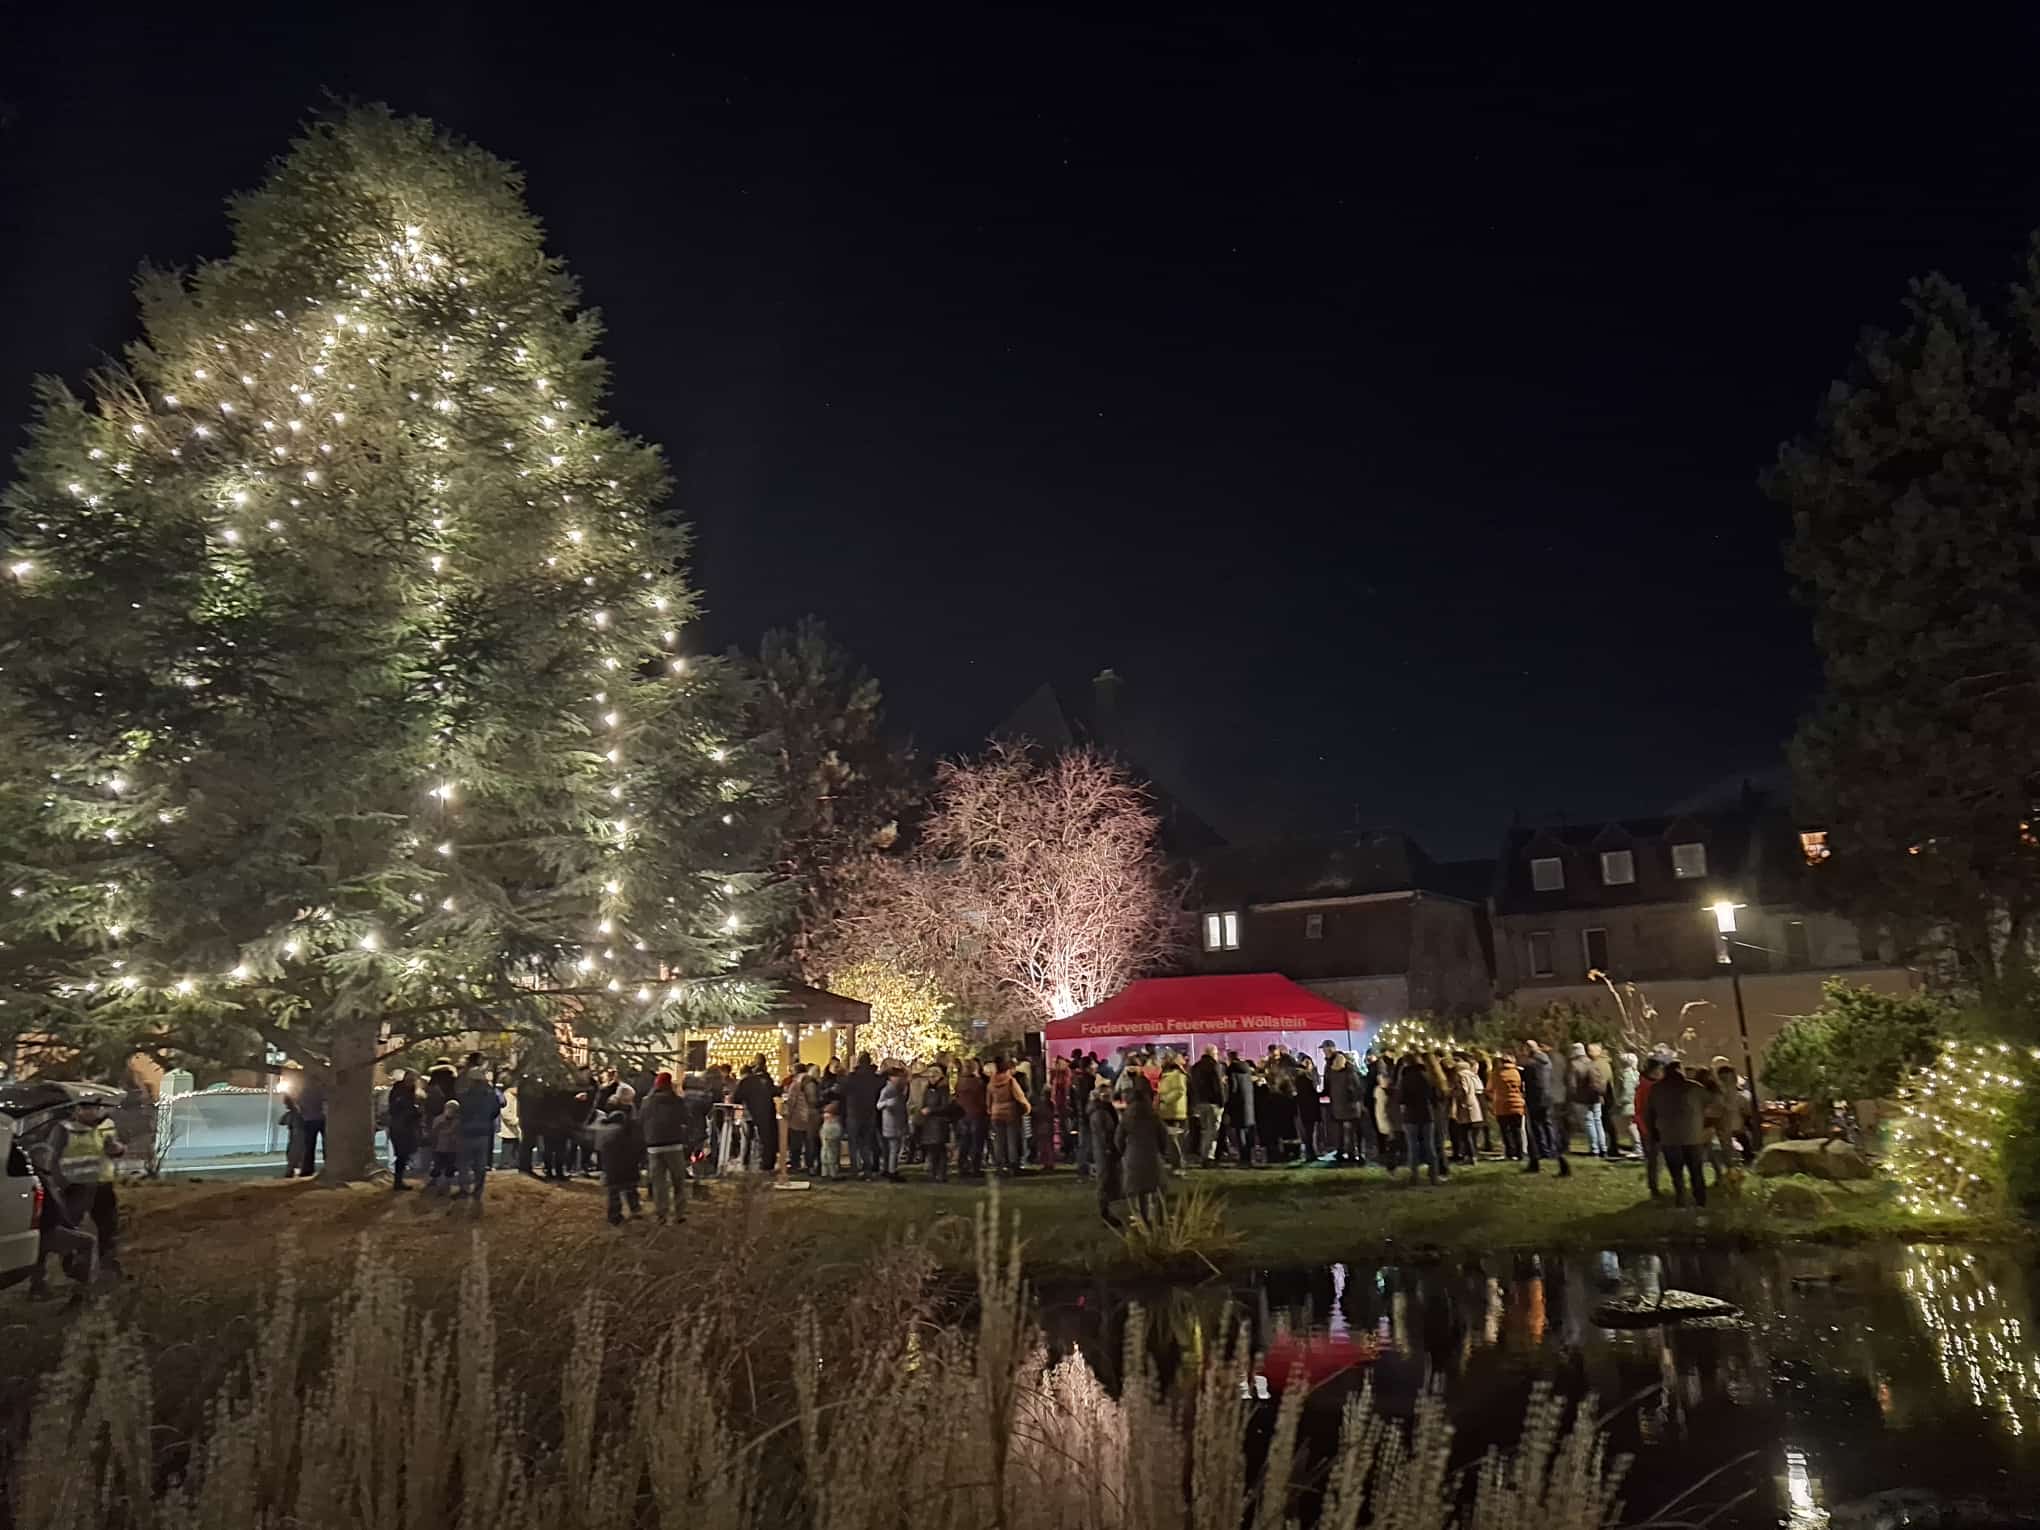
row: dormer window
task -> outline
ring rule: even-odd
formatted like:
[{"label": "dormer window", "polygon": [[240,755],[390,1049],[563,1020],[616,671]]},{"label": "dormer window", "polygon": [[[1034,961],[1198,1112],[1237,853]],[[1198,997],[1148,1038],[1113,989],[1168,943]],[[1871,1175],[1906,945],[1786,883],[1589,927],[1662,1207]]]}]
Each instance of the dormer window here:
[{"label": "dormer window", "polygon": [[1633,850],[1604,850],[1600,856],[1602,880],[1605,886],[1632,885],[1635,881]]},{"label": "dormer window", "polygon": [[1543,892],[1563,891],[1565,885],[1563,859],[1556,857],[1534,857],[1529,861],[1534,891]]},{"label": "dormer window", "polygon": [[1707,876],[1707,861],[1705,845],[1699,842],[1673,843],[1671,851],[1674,876],[1680,879],[1696,879]]}]

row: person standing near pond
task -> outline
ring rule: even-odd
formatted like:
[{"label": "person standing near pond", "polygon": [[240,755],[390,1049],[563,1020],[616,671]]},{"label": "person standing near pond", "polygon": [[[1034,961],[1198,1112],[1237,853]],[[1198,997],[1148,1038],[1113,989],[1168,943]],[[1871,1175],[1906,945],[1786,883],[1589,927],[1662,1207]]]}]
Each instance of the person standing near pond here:
[{"label": "person standing near pond", "polygon": [[994,1059],[993,1070],[986,1088],[987,1111],[994,1149],[995,1170],[1002,1176],[1011,1177],[1021,1171],[1022,1119],[1032,1109],[1024,1084],[1002,1054]]},{"label": "person standing near pond", "polygon": [[594,1142],[605,1188],[607,1221],[613,1226],[622,1225],[626,1203],[631,1220],[640,1218],[639,1169],[644,1153],[644,1141],[635,1110],[635,1091],[623,1084],[610,1093],[606,1108],[594,1129]]},{"label": "person standing near pond", "polygon": [[460,1125],[455,1199],[472,1196],[476,1213],[480,1213],[486,1180],[494,1154],[502,1101],[495,1087],[477,1060],[470,1067],[458,1095]]},{"label": "person standing near pond", "polygon": [[320,1143],[325,1134],[327,1097],[324,1085],[307,1075],[297,1096],[300,1148],[297,1169],[300,1176],[308,1178],[314,1176]]},{"label": "person standing near pond", "polygon": [[676,1089],[671,1072],[658,1072],[639,1113],[639,1129],[646,1149],[656,1221],[665,1225],[670,1215],[674,1223],[685,1222],[688,1190],[688,1106]]},{"label": "person standing near pond", "polygon": [[1188,1100],[1197,1125],[1196,1153],[1205,1167],[1215,1166],[1227,1096],[1227,1075],[1216,1045],[1206,1045],[1202,1055],[1189,1071]]},{"label": "person standing near pond", "polygon": [[1097,1205],[1102,1221],[1117,1230],[1122,1224],[1112,1208],[1123,1196],[1120,1150],[1118,1140],[1119,1118],[1112,1091],[1101,1086],[1092,1092],[1085,1127],[1085,1135],[1097,1184]]},{"label": "person standing near pond", "polygon": [[879,1171],[879,1129],[877,1101],[884,1084],[868,1051],[860,1054],[842,1086],[843,1119],[853,1165],[860,1180],[868,1180]]},{"label": "person standing near pond", "polygon": [[1464,1165],[1475,1162],[1475,1131],[1483,1121],[1482,1090],[1472,1057],[1461,1051],[1453,1055],[1450,1076],[1450,1119],[1454,1163]]},{"label": "person standing near pond", "polygon": [[1709,1114],[1714,1092],[1686,1077],[1678,1060],[1666,1062],[1662,1076],[1651,1090],[1646,1101],[1646,1126],[1661,1152],[1670,1177],[1676,1205],[1686,1206],[1689,1182],[1694,1206],[1705,1208],[1707,1197],[1704,1157],[1710,1134]]},{"label": "person standing near pond", "polygon": [[1572,1116],[1585,1135],[1588,1156],[1598,1159],[1606,1158],[1606,1142],[1601,1110],[1603,1092],[1595,1062],[1584,1044],[1574,1043],[1574,1057],[1568,1067],[1569,1096]]},{"label": "person standing near pond", "polygon": [[1306,1053],[1293,1058],[1293,1078],[1296,1107],[1297,1133],[1302,1157],[1305,1162],[1315,1162],[1325,1148],[1321,1128],[1322,1113],[1321,1084],[1314,1062]]},{"label": "person standing near pond", "polygon": [[1431,1068],[1415,1052],[1404,1056],[1398,1068],[1395,1086],[1411,1180],[1414,1184],[1420,1164],[1429,1168],[1431,1184],[1437,1184],[1445,1175],[1444,1167],[1439,1160],[1434,1130],[1437,1112],[1442,1103],[1442,1093],[1434,1084]]},{"label": "person standing near pond", "polygon": [[1251,1168],[1254,1161],[1254,1140],[1256,1132],[1256,1078],[1253,1066],[1234,1051],[1229,1051],[1227,1067],[1228,1095],[1227,1104],[1228,1134],[1233,1146],[1238,1167]]},{"label": "person standing near pond", "polygon": [[951,1122],[955,1111],[943,1066],[939,1061],[927,1068],[916,1129],[928,1180],[935,1183],[946,1183],[948,1179],[949,1141]]},{"label": "person standing near pond", "polygon": [[415,1081],[407,1070],[396,1070],[386,1103],[386,1127],[393,1168],[393,1193],[413,1188],[404,1181],[405,1170],[418,1150],[421,1112]]},{"label": "person standing near pond", "polygon": [[1608,1104],[1611,1120],[1609,1128],[1612,1145],[1619,1150],[1637,1147],[1638,1139],[1631,1112],[1640,1077],[1638,1055],[1632,1051],[1622,1051],[1615,1060],[1612,1089]]},{"label": "person standing near pond", "polygon": [[1168,1151],[1169,1136],[1155,1108],[1151,1091],[1139,1090],[1130,1095],[1118,1121],[1117,1141],[1123,1194],[1131,1213],[1153,1226],[1160,1212],[1164,1154]]},{"label": "person standing near pond", "polygon": [[1336,1162],[1343,1164],[1365,1163],[1360,1137],[1360,1122],[1367,1107],[1363,1099],[1363,1084],[1361,1076],[1346,1053],[1334,1051],[1328,1058],[1324,1085],[1334,1133],[1333,1144]]},{"label": "person standing near pond", "polygon": [[989,1126],[987,1087],[981,1064],[976,1058],[965,1058],[961,1063],[955,1094],[958,1111],[958,1173],[961,1178],[982,1178]]},{"label": "person standing near pond", "polygon": [[1520,1070],[1523,1077],[1529,1157],[1525,1172],[1538,1173],[1544,1158],[1556,1159],[1559,1177],[1569,1177],[1571,1172],[1566,1155],[1564,1138],[1557,1124],[1566,1107],[1564,1099],[1555,1093],[1553,1060],[1535,1039],[1525,1039]]},{"label": "person standing near pond", "polygon": [[1513,1056],[1505,1050],[1490,1063],[1488,1091],[1492,1113],[1499,1124],[1506,1161],[1520,1161],[1524,1156],[1526,1099],[1522,1075]]},{"label": "person standing near pond", "polygon": [[1661,1193],[1659,1180],[1661,1160],[1661,1149],[1650,1127],[1647,1109],[1648,1099],[1663,1074],[1663,1061],[1653,1056],[1644,1066],[1632,1097],[1632,1124],[1644,1161],[1649,1194],[1656,1199]]},{"label": "person standing near pond", "polygon": [[1179,1172],[1184,1169],[1183,1140],[1187,1127],[1189,1079],[1179,1056],[1172,1051],[1165,1054],[1162,1061],[1160,1079],[1155,1098],[1155,1112],[1165,1131],[1168,1147],[1174,1166]]}]

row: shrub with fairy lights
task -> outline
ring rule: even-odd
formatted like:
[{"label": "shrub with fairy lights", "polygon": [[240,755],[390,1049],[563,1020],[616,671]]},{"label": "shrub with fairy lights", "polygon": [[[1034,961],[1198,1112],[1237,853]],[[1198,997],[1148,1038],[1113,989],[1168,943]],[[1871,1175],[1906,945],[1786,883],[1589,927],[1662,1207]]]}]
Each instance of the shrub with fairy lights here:
[{"label": "shrub with fairy lights", "polygon": [[867,960],[830,974],[826,983],[830,991],[871,1005],[871,1020],[859,1028],[856,1045],[859,1052],[869,1052],[875,1059],[924,1060],[960,1053],[966,1044],[963,1033],[951,1018],[951,1001],[931,979],[920,974],[904,971],[878,960]]},{"label": "shrub with fairy lights", "polygon": [[2005,1209],[2013,1195],[2004,1168],[2005,1138],[2022,1121],[2024,1097],[2033,1085],[2040,1049],[2020,1049],[2010,1043],[1944,1042],[1934,1063],[1908,1077],[1898,1092],[1903,1112],[1891,1130],[1884,1170],[1896,1182],[1900,1204],[1922,1215],[1977,1214]]}]

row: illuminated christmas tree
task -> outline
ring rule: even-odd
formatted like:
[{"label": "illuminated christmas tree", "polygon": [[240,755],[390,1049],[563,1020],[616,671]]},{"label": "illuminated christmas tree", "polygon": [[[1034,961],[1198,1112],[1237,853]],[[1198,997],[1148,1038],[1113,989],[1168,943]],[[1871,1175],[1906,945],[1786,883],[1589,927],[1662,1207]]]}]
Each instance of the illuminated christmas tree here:
[{"label": "illuminated christmas tree", "polygon": [[2023,1115],[2029,1063],[2040,1058],[2040,1051],[2024,1054],[2005,1042],[1991,1045],[1952,1041],[1944,1043],[1935,1063],[1908,1077],[1899,1090],[1904,1113],[1892,1128],[1885,1168],[1898,1185],[1900,1203],[1916,1213],[1959,1216],[2002,1208],[2004,1193],[2000,1153],[2003,1137]]},{"label": "illuminated christmas tree", "polygon": [[232,203],[233,255],[141,286],[144,337],[80,399],[53,382],[5,503],[7,549],[0,598],[0,703],[22,736],[6,767],[0,821],[33,824],[1,849],[0,939],[19,957],[0,972],[45,1033],[235,1063],[273,1047],[328,1079],[331,1171],[344,1178],[369,1167],[373,1062],[407,1041],[513,1028],[545,1037],[564,1014],[582,1034],[655,1038],[753,1004],[738,968],[757,909],[760,816],[733,678],[715,662],[681,656],[694,606],[659,452],[602,421],[598,323],[542,242],[515,170],[420,123],[370,107],[313,126],[260,189]]}]

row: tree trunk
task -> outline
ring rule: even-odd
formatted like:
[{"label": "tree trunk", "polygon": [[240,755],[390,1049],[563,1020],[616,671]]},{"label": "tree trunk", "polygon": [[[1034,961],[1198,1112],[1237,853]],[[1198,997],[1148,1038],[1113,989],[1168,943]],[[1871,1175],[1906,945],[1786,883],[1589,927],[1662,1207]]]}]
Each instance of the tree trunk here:
[{"label": "tree trunk", "polygon": [[374,1072],[380,1026],[372,1017],[360,1017],[341,1022],[334,1032],[331,1065],[326,1071],[328,1091],[324,1166],[321,1175],[322,1184],[337,1185],[364,1180],[376,1169],[374,1094]]}]

